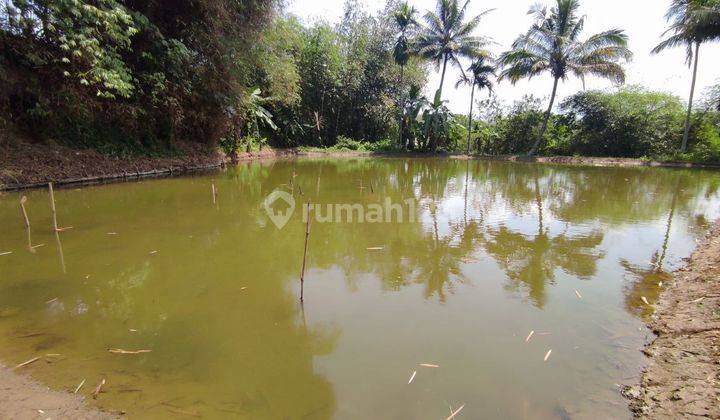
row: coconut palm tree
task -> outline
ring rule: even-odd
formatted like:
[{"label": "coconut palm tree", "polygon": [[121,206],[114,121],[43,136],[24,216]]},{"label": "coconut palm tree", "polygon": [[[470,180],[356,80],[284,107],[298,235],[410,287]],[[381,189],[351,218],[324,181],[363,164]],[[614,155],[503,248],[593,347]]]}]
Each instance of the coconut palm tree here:
[{"label": "coconut palm tree", "polygon": [[469,0],[461,6],[457,0],[438,0],[435,12],[428,11],[424,17],[425,23],[417,40],[417,51],[421,56],[434,62],[437,68],[442,68],[440,85],[435,96],[435,104],[441,102],[443,86],[448,62],[458,67],[462,73],[463,69],[460,58],[490,57],[490,53],[486,48],[490,43],[489,38],[472,35],[480,23],[482,17],[492,10],[488,10],[467,21],[465,19]]},{"label": "coconut palm tree", "polygon": [[690,125],[699,59],[699,51],[701,43],[720,39],[720,0],[673,0],[666,14],[666,18],[671,25],[663,35],[670,35],[653,49],[651,53],[656,54],[668,48],[680,46],[685,46],[687,50],[686,61],[689,66],[694,62],[692,79],[681,152],[686,153],[689,136]]},{"label": "coconut palm tree", "polygon": [[509,79],[513,84],[523,78],[530,78],[549,71],[554,81],[549,105],[536,141],[528,155],[533,155],[539,148],[546,130],[556,96],[559,80],[566,80],[571,74],[583,80],[588,75],[610,79],[624,84],[625,73],[620,61],[630,59],[633,55],[627,47],[627,36],[622,29],[612,29],[590,36],[585,42],[579,39],[585,23],[585,17],[579,15],[579,0],[556,0],[555,4],[550,10],[540,5],[533,6],[528,13],[536,16],[536,21],[526,34],[520,35],[514,42],[511,50],[502,54],[499,61],[506,68],[501,72],[500,79]]},{"label": "coconut palm tree", "polygon": [[417,10],[406,2],[403,2],[394,15],[395,21],[400,31],[399,35],[394,48],[394,59],[396,64],[400,66],[400,96],[399,107],[400,111],[399,142],[400,147],[404,146],[403,133],[404,129],[403,124],[404,96],[403,81],[404,83],[404,69],[410,57],[411,53],[410,42],[408,38],[408,31],[417,24],[416,18]]},{"label": "coconut palm tree", "polygon": [[491,76],[496,76],[495,71],[495,66],[486,57],[480,57],[472,63],[468,69],[466,74],[461,75],[460,78],[456,84],[456,88],[463,84],[467,84],[471,85],[470,109],[469,108],[468,123],[467,154],[470,155],[470,148],[472,124],[472,112],[474,104],[474,98],[475,86],[480,90],[485,89],[492,93],[494,86],[493,82],[490,80]]}]

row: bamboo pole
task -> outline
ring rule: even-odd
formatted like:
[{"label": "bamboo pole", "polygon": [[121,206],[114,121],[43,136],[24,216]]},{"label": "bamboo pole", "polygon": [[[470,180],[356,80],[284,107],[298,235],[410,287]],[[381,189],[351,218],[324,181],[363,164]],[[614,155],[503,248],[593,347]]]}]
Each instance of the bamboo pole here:
[{"label": "bamboo pole", "polygon": [[302,303],[304,300],[304,278],[306,265],[306,261],[308,248],[308,243],[310,232],[311,219],[310,212],[310,204],[306,202],[306,210],[305,214],[307,215],[306,227],[305,236],[304,250],[300,283],[301,283],[300,300]]},{"label": "bamboo pole", "polygon": [[53,183],[51,182],[52,183],[48,183],[48,187],[51,200],[51,206],[53,222],[53,227],[55,232],[58,232],[59,230],[57,222],[57,216],[55,200],[53,187]]},{"label": "bamboo pole", "polygon": [[27,198],[26,196],[22,196],[20,200],[20,205],[24,219],[25,224],[26,228],[30,229],[30,223],[28,215],[25,206],[26,201],[27,203]]}]

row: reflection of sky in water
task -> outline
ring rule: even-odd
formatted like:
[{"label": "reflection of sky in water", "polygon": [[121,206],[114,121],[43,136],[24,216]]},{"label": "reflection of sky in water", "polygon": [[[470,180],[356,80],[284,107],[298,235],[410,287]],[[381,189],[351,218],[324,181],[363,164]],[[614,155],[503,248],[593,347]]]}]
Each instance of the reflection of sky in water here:
[{"label": "reflection of sky in water", "polygon": [[[223,173],[58,191],[61,220],[77,227],[62,236],[62,255],[47,229],[49,218],[44,191],[28,192],[34,243],[48,243],[35,254],[24,252],[26,237],[17,215],[17,193],[0,199],[0,251],[14,250],[0,261],[0,357],[10,362],[22,361],[39,352],[67,354],[67,362],[33,366],[32,373],[57,388],[75,387],[83,377],[94,383],[103,374],[111,377],[111,386],[99,403],[128,410],[138,418],[174,417],[162,401],[211,418],[230,415],[257,418],[442,418],[464,403],[466,417],[544,418],[627,417],[629,413],[614,384],[633,382],[643,361],[639,349],[650,335],[642,322],[653,310],[640,300],[656,301],[665,274],[691,252],[707,224],[719,216],[716,173],[680,170],[585,168],[445,160],[356,160],[247,163]],[[398,203],[415,196],[419,223],[312,225],[303,311],[296,300],[304,229],[298,210],[282,232],[269,222],[261,206],[266,194],[287,183],[294,171],[306,199],[323,203],[382,203],[386,195]],[[119,358],[105,351],[117,347],[154,349],[149,355]],[[219,189],[218,203],[212,206],[208,186],[212,178]],[[417,363],[438,363],[439,369],[420,368]],[[410,387],[406,382],[415,369],[418,375]],[[359,188],[373,183],[375,195]],[[541,361],[549,348],[554,350],[548,362]],[[529,343],[523,342],[531,329],[536,333]]]}]

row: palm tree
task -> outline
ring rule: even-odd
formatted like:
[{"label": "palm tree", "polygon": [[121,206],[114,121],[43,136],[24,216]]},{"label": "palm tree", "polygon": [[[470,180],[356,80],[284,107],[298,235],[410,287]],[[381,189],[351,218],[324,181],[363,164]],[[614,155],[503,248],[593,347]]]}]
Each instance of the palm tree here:
[{"label": "palm tree", "polygon": [[495,67],[489,60],[484,57],[480,57],[469,66],[468,71],[468,75],[463,74],[456,84],[456,88],[463,84],[467,84],[471,85],[470,109],[469,108],[468,123],[467,154],[468,156],[470,153],[470,148],[472,124],[472,113],[474,102],[474,93],[476,85],[480,90],[487,89],[491,95],[494,86],[492,81],[490,80],[490,76],[495,76]]},{"label": "palm tree", "polygon": [[408,61],[411,54],[410,42],[407,35],[409,29],[418,23],[415,18],[417,12],[415,8],[404,1],[400,6],[394,15],[395,21],[400,31],[399,35],[394,48],[394,60],[400,67],[400,82],[399,87],[401,91],[400,106],[399,143],[400,147],[404,146],[403,133],[404,88],[403,90],[404,74],[404,68]]},{"label": "palm tree", "polygon": [[492,10],[486,11],[466,22],[465,16],[469,2],[468,0],[461,7],[457,0],[438,0],[435,12],[428,11],[424,17],[426,24],[423,28],[417,41],[417,51],[422,57],[432,60],[438,68],[442,67],[442,74],[439,88],[436,93],[434,102],[439,103],[442,99],[442,92],[448,60],[452,64],[463,70],[460,58],[464,57],[469,58],[488,57],[492,54],[484,48],[491,42],[487,37],[472,36],[472,34],[479,25],[481,18]]},{"label": "palm tree", "polygon": [[520,35],[513,44],[512,49],[502,55],[499,61],[505,67],[500,76],[501,80],[507,78],[514,84],[522,78],[531,78],[539,74],[549,71],[554,80],[550,102],[536,141],[529,153],[532,156],[539,148],[546,130],[557,92],[558,82],[567,79],[570,74],[584,80],[588,75],[611,79],[619,83],[624,83],[625,73],[620,60],[629,60],[633,55],[627,47],[627,37],[623,30],[613,29],[590,36],[586,41],[580,41],[579,37],[584,27],[585,17],[578,14],[580,0],[556,0],[555,6],[548,12],[547,8],[537,5],[530,9],[529,14],[533,14],[537,20],[526,34]]},{"label": "palm tree", "polygon": [[694,64],[690,95],[688,105],[683,140],[681,148],[682,153],[686,153],[689,136],[690,125],[697,74],[699,57],[699,51],[701,43],[720,39],[720,2],[716,0],[673,0],[666,14],[666,19],[671,23],[664,35],[672,34],[653,49],[651,53],[656,54],[668,48],[680,46],[685,46],[687,50],[687,61],[688,65]]}]

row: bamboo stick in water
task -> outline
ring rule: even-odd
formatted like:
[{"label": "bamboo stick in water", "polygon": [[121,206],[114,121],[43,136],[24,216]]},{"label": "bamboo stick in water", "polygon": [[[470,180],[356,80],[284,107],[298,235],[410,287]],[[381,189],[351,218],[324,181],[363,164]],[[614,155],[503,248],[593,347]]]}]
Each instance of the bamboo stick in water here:
[{"label": "bamboo stick in water", "polygon": [[24,219],[25,224],[26,228],[30,229],[30,223],[28,215],[25,206],[26,201],[27,203],[27,197],[23,195],[20,201],[20,205]]},{"label": "bamboo stick in water", "polygon": [[53,223],[53,227],[55,232],[58,232],[59,230],[57,222],[57,216],[55,200],[53,186],[52,182],[48,183],[48,187],[51,200],[51,207]]},{"label": "bamboo stick in water", "polygon": [[306,210],[305,214],[307,215],[304,250],[301,275],[300,281],[301,283],[300,300],[302,303],[304,300],[304,279],[306,264],[306,260],[308,248],[308,243],[310,231],[311,218],[310,211],[310,204],[306,202]]}]

